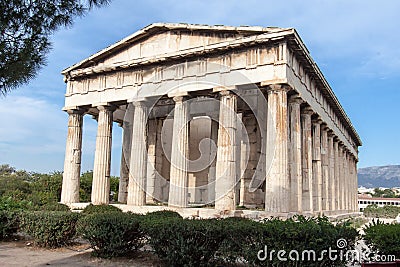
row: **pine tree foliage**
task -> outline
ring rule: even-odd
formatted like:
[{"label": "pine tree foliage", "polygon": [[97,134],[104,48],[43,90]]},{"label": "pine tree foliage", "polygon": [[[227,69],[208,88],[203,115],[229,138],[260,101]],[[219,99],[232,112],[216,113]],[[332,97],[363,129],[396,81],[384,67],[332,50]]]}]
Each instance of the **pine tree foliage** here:
[{"label": "pine tree foliage", "polygon": [[61,27],[66,27],[72,25],[74,18],[83,16],[94,7],[99,7],[108,4],[111,0],[6,0],[0,2],[0,31],[1,35],[0,44],[0,94],[4,95],[11,90],[26,83],[31,79],[35,77],[42,66],[46,65],[46,56],[51,48],[50,36],[55,31]]}]

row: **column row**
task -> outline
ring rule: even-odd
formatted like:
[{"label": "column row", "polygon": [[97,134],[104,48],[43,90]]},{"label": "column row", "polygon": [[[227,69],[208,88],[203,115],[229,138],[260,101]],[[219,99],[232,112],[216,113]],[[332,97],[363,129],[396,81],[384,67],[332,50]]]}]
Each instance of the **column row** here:
[{"label": "column row", "polygon": [[[268,113],[266,125],[266,146],[273,147],[274,154],[271,166],[266,166],[267,173],[265,185],[265,211],[273,213],[286,213],[290,212],[315,214],[339,212],[352,212],[357,210],[357,180],[356,157],[347,150],[344,145],[318,116],[289,86],[273,85],[267,88]],[[134,116],[131,127],[127,129],[131,134],[123,139],[123,147],[128,149],[122,153],[119,201],[130,205],[141,206],[152,200],[146,194],[146,190],[155,191],[155,177],[148,168],[147,160],[155,164],[155,146],[151,158],[147,153],[152,140],[147,133],[148,126],[148,108],[145,101],[135,101],[134,106]],[[217,134],[217,156],[214,167],[209,170],[214,173],[215,190],[211,195],[215,201],[215,208],[219,210],[234,210],[237,202],[238,160],[237,130],[238,126],[237,109],[237,95],[228,90],[219,92],[220,98],[219,124]],[[169,205],[175,207],[188,207],[188,166],[190,106],[185,96],[177,96],[173,98],[175,103],[172,139],[169,197]],[[114,106],[110,105],[98,106],[98,126],[93,174],[92,204],[107,204],[109,199],[112,128]],[[79,182],[81,159],[83,109],[69,110],[68,130],[61,201],[65,203],[79,202]]]}]

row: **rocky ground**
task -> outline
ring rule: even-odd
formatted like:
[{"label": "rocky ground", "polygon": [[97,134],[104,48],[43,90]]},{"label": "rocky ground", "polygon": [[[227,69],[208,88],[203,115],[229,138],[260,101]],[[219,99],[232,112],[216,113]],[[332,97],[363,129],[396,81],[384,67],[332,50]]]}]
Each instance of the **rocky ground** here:
[{"label": "rocky ground", "polygon": [[135,259],[124,258],[108,259],[102,259],[91,256],[91,250],[84,244],[72,246],[67,248],[53,249],[46,249],[33,247],[29,241],[15,241],[11,242],[0,242],[0,266],[30,266],[74,266],[81,267],[104,266],[114,266],[118,267],[127,266],[142,266],[146,267],[155,266],[161,266],[159,262],[152,254],[145,252],[139,252],[135,258]]}]

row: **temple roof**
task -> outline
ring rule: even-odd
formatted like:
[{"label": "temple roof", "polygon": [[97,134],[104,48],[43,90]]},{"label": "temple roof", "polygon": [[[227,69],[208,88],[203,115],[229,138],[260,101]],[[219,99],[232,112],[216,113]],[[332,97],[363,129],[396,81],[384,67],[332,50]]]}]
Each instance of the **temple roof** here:
[{"label": "temple roof", "polygon": [[65,74],[73,70],[86,67],[88,63],[99,60],[117,51],[127,47],[138,41],[161,32],[176,30],[182,30],[194,32],[227,32],[236,34],[240,37],[268,33],[278,32],[285,29],[284,28],[272,27],[250,26],[240,26],[236,27],[232,26],[216,25],[193,24],[181,23],[153,23],[130,35],[83,60],[63,70],[61,74]]}]

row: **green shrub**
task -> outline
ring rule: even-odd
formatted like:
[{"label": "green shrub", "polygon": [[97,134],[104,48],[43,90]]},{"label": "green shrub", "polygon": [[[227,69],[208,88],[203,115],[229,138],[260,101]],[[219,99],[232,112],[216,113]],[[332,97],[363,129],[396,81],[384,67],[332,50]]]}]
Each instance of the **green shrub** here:
[{"label": "green shrub", "polygon": [[174,211],[166,210],[160,210],[162,211],[157,211],[149,213],[146,214],[146,218],[150,218],[155,219],[160,218],[158,219],[169,218],[182,218],[182,216],[178,213]]},{"label": "green shrub", "polygon": [[387,255],[394,255],[398,259],[400,259],[400,224],[385,224],[379,221],[373,222],[366,227],[364,231],[365,231],[364,240],[365,238],[366,243],[371,249],[374,254]]},{"label": "green shrub", "polygon": [[232,217],[230,218],[222,219],[221,222],[223,226],[223,231],[224,239],[219,248],[217,254],[221,264],[225,261],[233,263],[245,258],[250,258],[249,256],[256,253],[256,249],[259,250],[258,245],[261,241],[260,237],[262,236],[262,225],[258,222],[248,219],[242,218]]},{"label": "green shrub", "polygon": [[[260,266],[343,266],[344,262],[340,261],[340,257],[335,261],[331,261],[326,254],[323,260],[313,262],[313,256],[308,261],[308,255],[302,260],[302,251],[314,250],[317,258],[320,256],[324,250],[333,249],[337,249],[337,240],[342,239],[346,239],[347,245],[343,250],[345,254],[348,249],[353,249],[357,233],[355,229],[351,227],[348,222],[334,226],[327,218],[312,218],[308,219],[300,216],[291,219],[283,220],[274,218],[266,220],[262,222],[255,222],[243,219],[233,219],[223,220],[224,224],[224,235],[226,237],[218,252],[223,260],[233,261],[231,262],[239,261],[244,259],[248,264]],[[276,251],[285,250],[287,261],[282,261],[278,259]],[[266,260],[259,260],[257,256],[258,252],[262,250],[265,251],[267,247],[267,255],[261,252],[260,256],[266,256]],[[293,249],[299,253],[298,261],[296,254],[293,254],[293,260],[287,256]],[[275,250],[275,254],[270,257],[271,250]]]},{"label": "green shrub", "polygon": [[0,197],[0,211],[3,210],[11,211],[26,210],[31,209],[33,205],[32,204],[31,202],[24,200],[16,200],[11,197]]},{"label": "green shrub", "polygon": [[220,245],[224,238],[222,228],[222,224],[217,220],[195,220],[183,219],[172,216],[173,217],[160,218],[153,220],[145,220],[144,228],[149,237],[149,243],[154,250],[156,255],[169,266],[203,266],[213,264],[215,253]]},{"label": "green shrub", "polygon": [[79,221],[77,229],[78,233],[85,239],[89,241],[93,250],[93,255],[98,257],[109,258],[119,256],[123,256],[133,252],[143,246],[144,241],[143,234],[140,228],[140,220],[141,216],[129,213],[124,213],[116,211],[118,212],[95,213],[84,216]]},{"label": "green shrub", "polygon": [[90,204],[84,208],[82,212],[84,214],[104,213],[113,212],[121,212],[122,214],[122,210],[114,206],[110,205],[96,205]]},{"label": "green shrub", "polygon": [[0,210],[0,240],[2,240],[11,237],[12,235],[17,233],[19,226],[19,224],[18,213],[14,211]]},{"label": "green shrub", "polygon": [[76,232],[76,224],[80,214],[70,212],[58,211],[32,211],[30,212],[24,212],[21,217],[21,229],[34,239],[34,244],[38,246],[54,248],[55,247],[60,247],[70,243]]},{"label": "green shrub", "polygon": [[66,211],[64,212],[70,211],[70,209],[67,205],[60,203],[55,202],[51,202],[46,204],[45,204],[41,206],[35,206],[30,210],[39,211]]},{"label": "green shrub", "polygon": [[400,214],[400,207],[398,206],[387,205],[382,207],[378,207],[377,205],[370,205],[366,207],[363,212],[365,217],[384,218],[392,218],[392,219],[396,218],[397,215]]}]

